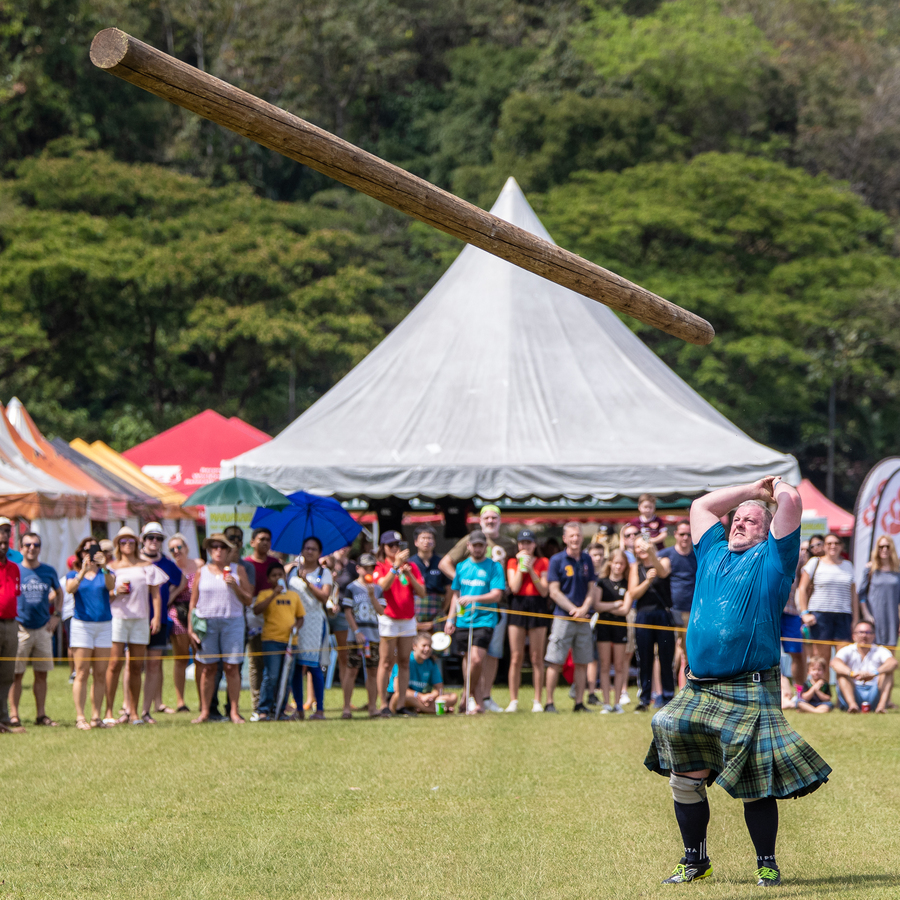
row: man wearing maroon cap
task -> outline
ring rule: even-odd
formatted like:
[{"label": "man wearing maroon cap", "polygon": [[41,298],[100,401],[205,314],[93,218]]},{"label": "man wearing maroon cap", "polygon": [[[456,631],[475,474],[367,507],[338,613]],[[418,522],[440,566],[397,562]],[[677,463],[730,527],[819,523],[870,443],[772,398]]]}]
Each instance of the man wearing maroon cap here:
[{"label": "man wearing maroon cap", "polygon": [[15,729],[11,726],[8,705],[9,692],[15,678],[15,664],[18,647],[18,624],[16,618],[18,610],[18,599],[20,591],[20,571],[17,564],[7,559],[7,553],[9,549],[9,533],[4,527],[0,532],[0,733],[23,729]]}]

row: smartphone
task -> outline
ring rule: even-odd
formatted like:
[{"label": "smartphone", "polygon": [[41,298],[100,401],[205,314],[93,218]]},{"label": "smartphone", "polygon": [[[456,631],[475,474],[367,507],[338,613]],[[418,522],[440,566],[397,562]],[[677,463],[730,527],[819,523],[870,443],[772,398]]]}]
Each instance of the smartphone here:
[{"label": "smartphone", "polygon": [[398,546],[400,551],[404,551],[408,549],[409,546],[407,541],[401,541]]}]

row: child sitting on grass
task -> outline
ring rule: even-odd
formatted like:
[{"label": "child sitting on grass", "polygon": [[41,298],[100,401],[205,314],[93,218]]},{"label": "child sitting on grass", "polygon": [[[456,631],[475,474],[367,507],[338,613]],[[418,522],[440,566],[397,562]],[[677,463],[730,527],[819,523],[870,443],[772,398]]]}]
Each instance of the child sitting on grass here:
[{"label": "child sitting on grass", "polygon": [[797,707],[801,712],[826,713],[832,710],[831,689],[828,679],[828,673],[824,659],[812,656],[807,663],[808,677],[798,701]]},{"label": "child sitting on grass", "polygon": [[[445,693],[443,689],[443,679],[439,665],[432,657],[431,637],[428,633],[420,632],[414,640],[413,649],[410,655],[409,686],[407,693],[407,705],[419,713],[436,714],[436,702],[444,702],[446,714],[453,713],[459,696],[455,693]],[[396,696],[394,692],[394,685],[397,674],[397,667],[395,663],[391,676],[388,692],[390,700],[390,708],[394,711],[396,704]]]}]

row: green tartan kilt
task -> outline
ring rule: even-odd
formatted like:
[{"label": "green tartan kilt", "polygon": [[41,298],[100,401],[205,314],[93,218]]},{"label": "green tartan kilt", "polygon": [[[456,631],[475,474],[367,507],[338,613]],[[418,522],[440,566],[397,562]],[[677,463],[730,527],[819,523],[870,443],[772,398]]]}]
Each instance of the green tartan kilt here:
[{"label": "green tartan kilt", "polygon": [[681,773],[710,769],[709,784],[715,781],[733,797],[744,800],[760,799],[771,796],[781,799],[798,797],[814,791],[828,780],[831,769],[804,739],[787,724],[780,707],[779,669],[775,668],[762,676],[765,680],[755,683],[749,675],[723,682],[699,682],[690,680],[674,699],[657,713],[652,720],[653,740],[644,762],[648,769],[667,776],[673,771]]}]

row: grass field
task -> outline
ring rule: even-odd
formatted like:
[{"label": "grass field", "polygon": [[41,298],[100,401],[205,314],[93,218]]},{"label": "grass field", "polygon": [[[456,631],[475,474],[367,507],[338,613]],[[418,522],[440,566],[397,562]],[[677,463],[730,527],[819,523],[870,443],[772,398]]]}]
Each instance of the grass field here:
[{"label": "grass field", "polygon": [[[768,889],[788,898],[899,898],[900,894],[898,810],[900,806],[900,716],[788,715],[835,770],[830,783],[808,798],[782,803],[778,859],[786,880],[780,889],[755,888],[755,861],[739,803],[714,786],[709,841],[715,879],[684,886],[660,886],[681,852],[667,783],[641,766],[651,732],[648,715],[573,716],[568,701],[559,703],[562,714],[340,721],[337,691],[328,693],[328,722],[189,725],[189,715],[160,717],[160,725],[77,732],[66,671],[52,672],[48,712],[65,724],[57,729],[29,727],[26,735],[0,736],[0,770],[4,792],[0,815],[0,897],[18,898],[307,898],[454,898],[616,898],[658,898],[684,893],[699,898],[743,898]],[[33,698],[26,692],[21,709],[26,726],[33,717]]]}]

